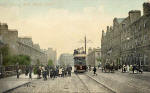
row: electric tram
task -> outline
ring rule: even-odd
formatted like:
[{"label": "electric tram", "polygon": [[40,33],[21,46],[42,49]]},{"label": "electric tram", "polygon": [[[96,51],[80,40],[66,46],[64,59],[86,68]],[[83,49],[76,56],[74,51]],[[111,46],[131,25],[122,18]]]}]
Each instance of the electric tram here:
[{"label": "electric tram", "polygon": [[78,50],[74,50],[74,72],[77,73],[82,73],[86,71],[86,55],[84,51],[80,52]]}]

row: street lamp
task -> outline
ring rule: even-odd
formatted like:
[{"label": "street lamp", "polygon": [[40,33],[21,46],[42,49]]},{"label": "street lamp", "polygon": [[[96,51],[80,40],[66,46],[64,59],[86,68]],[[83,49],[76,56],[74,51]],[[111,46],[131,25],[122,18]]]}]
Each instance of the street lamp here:
[{"label": "street lamp", "polygon": [[3,56],[1,51],[0,58],[1,59],[0,62],[1,60],[0,65],[4,64],[3,63]]},{"label": "street lamp", "polygon": [[[1,61],[0,59],[0,65],[4,64],[3,63],[3,58],[2,51],[0,51],[0,57]],[[3,48],[4,44],[4,42],[3,44],[0,40],[0,49]]]}]

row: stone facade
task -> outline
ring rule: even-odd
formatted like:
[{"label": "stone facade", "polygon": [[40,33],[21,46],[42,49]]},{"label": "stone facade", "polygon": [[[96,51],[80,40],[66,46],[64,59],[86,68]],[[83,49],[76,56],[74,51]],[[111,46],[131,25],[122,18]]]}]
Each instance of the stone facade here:
[{"label": "stone facade", "polygon": [[59,60],[59,65],[62,66],[69,66],[67,65],[73,66],[74,65],[74,61],[73,56],[72,54],[64,53],[60,55]]},{"label": "stone facade", "polygon": [[8,29],[8,25],[5,23],[0,23],[0,34],[1,40],[4,44],[8,44],[8,45],[10,49],[10,53],[13,54],[17,54],[18,53],[17,46],[18,32],[17,30]]},{"label": "stone facade", "polygon": [[32,65],[35,65],[37,61],[38,60],[39,60],[41,64],[45,65],[49,64],[47,62],[47,56],[40,48],[38,44],[33,44],[32,39],[32,38],[25,37],[23,38],[18,38],[18,42],[17,40],[18,46],[18,54],[21,54],[30,56],[32,60]]},{"label": "stone facade", "polygon": [[107,62],[115,62],[113,63],[122,65],[125,64],[132,65],[136,64],[141,66],[144,70],[149,71],[150,71],[150,46],[149,48],[150,41],[150,37],[149,39],[150,31],[149,33],[150,27],[150,3],[144,3],[143,6],[143,16],[141,16],[141,12],[138,10],[134,10],[130,11],[128,17],[124,18],[114,18],[113,24],[113,28],[112,30],[108,29],[107,30],[105,34],[103,30],[102,33],[102,37],[101,44],[102,54],[102,58],[103,64]]},{"label": "stone facade", "polygon": [[32,41],[32,38],[25,37],[23,38],[18,37],[18,32],[19,31],[15,30],[8,29],[8,25],[5,23],[0,23],[0,39],[2,43],[3,41],[3,43],[8,45],[9,46],[10,54],[13,55],[21,55],[19,54],[27,55],[31,57],[31,62],[32,60],[31,64],[33,65],[37,63],[36,62],[39,58],[39,61],[42,63],[40,64],[46,65],[47,63],[47,55],[42,51],[41,50],[39,47],[38,49],[36,44],[35,47]]},{"label": "stone facade", "polygon": [[89,48],[88,53],[86,59],[86,65],[91,65],[92,67],[97,66],[98,66],[100,62],[99,63],[99,59],[101,59],[101,52],[100,48],[96,48],[95,50],[95,48],[93,49]]},{"label": "stone facade", "polygon": [[47,54],[47,60],[52,60],[54,65],[57,65],[57,54],[56,50],[51,49],[53,48],[49,48],[46,50],[43,51]]}]

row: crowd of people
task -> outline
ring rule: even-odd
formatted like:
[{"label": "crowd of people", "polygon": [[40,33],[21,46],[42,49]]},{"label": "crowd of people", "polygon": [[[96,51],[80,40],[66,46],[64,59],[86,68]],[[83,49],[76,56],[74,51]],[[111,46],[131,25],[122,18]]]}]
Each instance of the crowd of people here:
[{"label": "crowd of people", "polygon": [[[34,70],[34,74],[37,74],[37,79],[39,79],[43,78],[43,80],[47,80],[48,78],[48,77],[52,79],[54,79],[58,77],[60,77],[71,76],[72,68],[71,66],[63,67],[65,66],[62,67],[58,66],[54,67],[50,66],[36,66],[34,67],[30,66],[26,66],[25,71],[25,76],[29,76],[30,79],[32,79],[32,74]],[[17,68],[17,78],[19,78],[19,76],[21,73],[21,69]]]},{"label": "crowd of people", "polygon": [[140,65],[133,64],[135,65],[123,65],[122,68],[122,72],[128,72],[132,71],[133,75],[134,74],[136,70],[138,74],[139,73],[143,73],[143,70]]},{"label": "crowd of people", "polygon": [[[25,69],[25,74],[27,77],[28,75],[30,79],[32,79],[32,75],[33,71],[37,74],[37,79],[39,79],[43,78],[43,80],[47,80],[48,77],[52,79],[54,79],[58,77],[60,77],[71,76],[72,68],[71,66],[66,66],[68,67],[62,66],[64,67],[56,66],[57,67],[49,66],[37,66],[33,68],[32,66],[27,66]],[[123,66],[118,68],[121,68],[123,73],[127,72],[131,72],[136,73],[134,72],[139,73],[137,72],[142,73],[143,73],[143,72],[142,68],[138,65],[134,64],[136,65],[121,65]],[[96,71],[97,71],[96,67],[94,65],[93,70],[90,65],[88,66],[87,67],[88,71],[93,71],[93,74],[96,75],[97,75]],[[21,69],[17,68],[17,78],[19,78],[19,76],[22,72]],[[103,73],[103,69],[102,67],[102,71]],[[98,68],[100,68],[99,66]]]}]

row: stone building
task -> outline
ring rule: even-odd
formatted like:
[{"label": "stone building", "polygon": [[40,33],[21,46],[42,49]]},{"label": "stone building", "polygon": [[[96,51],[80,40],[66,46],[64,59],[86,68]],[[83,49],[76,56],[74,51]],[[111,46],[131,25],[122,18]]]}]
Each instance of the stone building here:
[{"label": "stone building", "polygon": [[72,54],[64,53],[60,55],[59,60],[59,65],[62,66],[69,66],[67,65],[73,66],[74,65],[74,61],[73,56]]},{"label": "stone building", "polygon": [[18,53],[17,46],[18,35],[18,31],[17,30],[9,29],[8,30],[8,25],[5,23],[0,23],[0,33],[1,41],[6,44],[8,44],[8,45],[10,49],[10,53],[13,54],[17,54]]},{"label": "stone building", "polygon": [[47,55],[42,51],[40,50],[42,49],[37,49],[37,47],[34,47],[34,45],[32,41],[32,38],[26,37],[22,38],[18,37],[18,31],[16,30],[8,29],[8,25],[5,23],[0,23],[0,39],[2,43],[3,41],[3,43],[8,45],[9,49],[11,55],[21,55],[19,54],[27,55],[31,57],[31,63],[32,65],[36,64],[37,60],[38,60],[42,63],[40,64],[46,65],[47,63]]},{"label": "stone building", "polygon": [[30,56],[32,60],[32,64],[35,65],[37,61],[38,60],[39,60],[41,64],[45,65],[49,64],[47,62],[47,56],[40,48],[38,44],[33,44],[32,40],[33,39],[28,37],[24,37],[22,38],[18,38],[18,42],[17,40],[18,44],[18,54],[21,54]]},{"label": "stone building", "polygon": [[101,56],[101,52],[100,48],[96,48],[92,49],[90,48],[89,47],[88,52],[86,59],[86,65],[91,65],[92,67],[97,66],[100,64]]},{"label": "stone building", "polygon": [[121,24],[124,19],[125,18],[114,18],[113,22],[113,26],[114,27],[110,26],[111,27],[107,26],[106,34],[103,29],[102,33],[101,46],[102,65],[106,64],[105,63],[105,62],[119,64],[120,60],[120,56],[121,50],[120,51],[121,47],[121,39],[120,41],[121,35],[120,31],[121,27]]},{"label": "stone building", "polygon": [[47,60],[52,60],[54,65],[57,65],[57,54],[56,50],[51,49],[53,48],[49,48],[46,50],[45,48],[44,52],[47,54]]},{"label": "stone building", "polygon": [[135,10],[129,11],[128,16],[128,17],[120,19],[121,18],[115,18],[113,22],[113,30],[111,31],[107,29],[106,33],[105,34],[103,30],[102,33],[102,39],[101,43],[102,55],[102,60],[104,63],[108,61],[106,60],[109,60],[109,62],[116,62],[114,63],[119,64],[124,65],[122,64],[134,65],[134,64],[138,65],[147,71],[150,71],[150,46],[149,48],[150,40],[150,36],[149,38],[150,32],[149,33],[150,27],[150,3],[144,3],[143,6],[143,14],[141,17],[141,11],[137,10]]}]

